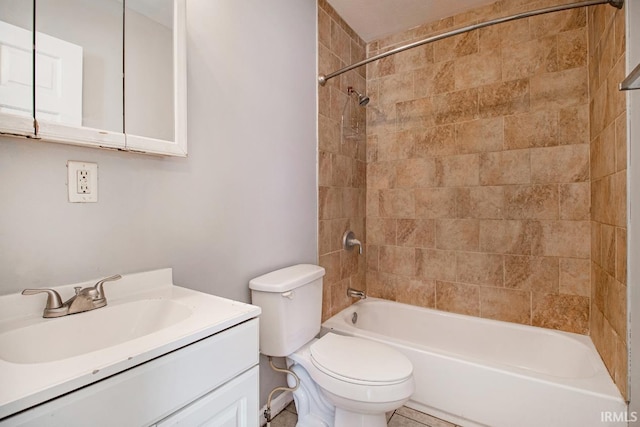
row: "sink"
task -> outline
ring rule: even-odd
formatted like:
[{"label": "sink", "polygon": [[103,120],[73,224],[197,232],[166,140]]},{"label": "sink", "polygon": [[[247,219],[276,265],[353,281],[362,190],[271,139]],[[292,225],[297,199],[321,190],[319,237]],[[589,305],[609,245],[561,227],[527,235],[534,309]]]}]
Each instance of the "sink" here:
[{"label": "sink", "polygon": [[[46,295],[26,297],[18,293],[0,296],[0,420],[11,415],[127,370],[197,342],[260,315],[260,308],[242,302],[234,301],[174,285],[172,271],[168,268],[152,271],[125,275],[119,280],[104,286],[108,305],[94,310],[51,319],[42,317],[46,299]],[[97,280],[54,287],[65,300],[75,294],[74,287],[93,286]]]},{"label": "sink", "polygon": [[111,347],[161,330],[187,319],[192,313],[191,309],[175,301],[159,299],[147,299],[134,301],[55,319],[47,319],[45,322],[22,327],[0,334],[0,358],[8,362],[27,364],[50,362],[77,356]]}]

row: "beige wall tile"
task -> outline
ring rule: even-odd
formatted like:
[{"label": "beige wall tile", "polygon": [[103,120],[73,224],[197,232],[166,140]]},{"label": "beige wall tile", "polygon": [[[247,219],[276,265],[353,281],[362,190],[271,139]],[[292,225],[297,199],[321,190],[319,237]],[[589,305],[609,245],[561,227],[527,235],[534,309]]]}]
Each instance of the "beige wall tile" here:
[{"label": "beige wall tile", "polygon": [[604,305],[604,315],[617,335],[623,339],[625,339],[627,330],[627,306],[626,302],[627,288],[623,285],[614,279],[609,284],[606,295]]},{"label": "beige wall tile", "polygon": [[433,45],[429,44],[405,51],[395,55],[395,67],[396,73],[400,73],[417,69],[424,67],[427,64],[433,63]]},{"label": "beige wall tile", "polygon": [[621,116],[616,119],[615,135],[616,147],[616,172],[627,168],[627,143],[626,138],[627,134],[626,123],[626,114]]},{"label": "beige wall tile", "polygon": [[319,215],[320,219],[332,219],[342,217],[343,210],[342,201],[343,194],[342,193],[342,189],[338,188],[321,186],[319,189]]},{"label": "beige wall tile", "polygon": [[600,265],[609,275],[613,276],[615,275],[616,251],[616,236],[615,227],[605,224],[601,224],[601,244]]},{"label": "beige wall tile", "polygon": [[319,256],[325,255],[330,252],[331,244],[331,230],[330,221],[326,220],[319,220],[318,227],[318,252]]},{"label": "beige wall tile", "polygon": [[591,185],[591,218],[596,221],[609,224],[615,224],[615,220],[616,212],[610,207],[615,206],[615,198],[614,200],[615,190],[614,186],[615,182],[614,177],[611,175],[600,179],[592,180]]},{"label": "beige wall tile", "polygon": [[566,257],[588,259],[590,254],[590,223],[587,221],[540,221],[542,228],[542,233],[540,237],[540,245],[534,248],[534,255]]},{"label": "beige wall tile", "polygon": [[376,82],[370,82],[370,84],[378,83],[378,96],[375,100],[377,104],[393,104],[400,101],[413,98],[414,90],[413,74],[409,72],[403,72],[379,78]]},{"label": "beige wall tile", "polygon": [[473,251],[479,249],[479,221],[474,219],[438,219],[436,222],[436,247],[439,249]]},{"label": "beige wall tile", "polygon": [[319,151],[319,163],[318,180],[318,184],[322,186],[327,186],[331,185],[332,177],[332,154],[324,151]]},{"label": "beige wall tile", "polygon": [[414,71],[413,80],[414,78],[414,97],[417,98],[425,97],[440,93],[450,92],[455,89],[455,84],[454,61],[447,61],[423,65]]},{"label": "beige wall tile", "polygon": [[585,104],[563,108],[559,110],[558,143],[562,145],[571,144],[585,144],[589,143],[589,106],[586,102]]},{"label": "beige wall tile", "polygon": [[533,38],[538,38],[546,36],[576,29],[586,27],[586,10],[583,8],[579,8],[548,14],[536,16],[530,18],[530,30]]},{"label": "beige wall tile", "polygon": [[541,73],[557,71],[558,67],[558,59],[557,42],[556,37],[545,37],[518,44],[513,44],[503,47],[502,58],[502,71],[503,79],[510,80],[526,78]]},{"label": "beige wall tile", "polygon": [[417,218],[425,218],[429,219],[438,218],[452,218],[456,217],[456,206],[457,188],[425,188],[415,190],[415,206]]},{"label": "beige wall tile", "polygon": [[540,185],[506,186],[504,195],[505,201],[505,218],[512,219],[558,219],[559,215],[559,204],[558,185]]},{"label": "beige wall tile", "polygon": [[551,73],[546,73],[531,77],[530,82],[531,100],[531,109],[536,110],[554,108],[560,108],[575,105],[583,104],[588,102],[588,71],[586,67],[582,67]]},{"label": "beige wall tile", "polygon": [[508,288],[547,293],[557,293],[559,288],[559,263],[557,258],[553,257],[539,257],[525,256],[505,255],[504,260],[505,279],[504,286]]},{"label": "beige wall tile", "polygon": [[458,252],[456,258],[457,282],[472,284],[492,286],[503,286],[504,282],[504,264],[502,255],[467,252]]},{"label": "beige wall tile", "polygon": [[459,58],[455,63],[455,89],[458,90],[476,87],[501,81],[502,77],[502,60],[499,49],[492,51],[485,51]]},{"label": "beige wall tile", "polygon": [[534,183],[564,183],[585,181],[589,179],[589,146],[585,144],[572,145],[531,149],[531,181]]},{"label": "beige wall tile", "polygon": [[561,294],[578,295],[586,297],[591,297],[591,261],[586,259],[560,258],[559,263],[560,268],[559,275],[559,290]]},{"label": "beige wall tile", "polygon": [[508,115],[522,113],[529,111],[530,106],[529,83],[529,79],[518,79],[484,86],[478,89],[479,99],[479,115],[484,118]]},{"label": "beige wall tile", "polygon": [[367,217],[366,222],[366,237],[367,242],[376,245],[396,245],[396,220],[387,218],[377,218]]},{"label": "beige wall tile", "polygon": [[524,324],[531,324],[531,297],[529,292],[512,289],[489,287],[481,287],[479,290],[480,306],[480,317]]},{"label": "beige wall tile", "polygon": [[367,175],[366,179],[367,183],[367,188],[374,189],[383,189],[394,188],[396,180],[395,175],[396,170],[395,163],[391,162],[375,162],[367,164]]},{"label": "beige wall tile", "polygon": [[336,153],[340,151],[340,126],[338,121],[329,118],[321,115],[320,114],[318,119],[319,135],[319,149],[327,152]]},{"label": "beige wall tile", "polygon": [[386,217],[403,218],[414,218],[416,213],[414,193],[413,190],[407,189],[389,189],[387,190],[380,190],[379,196],[380,198],[379,204],[380,216]]},{"label": "beige wall tile", "polygon": [[591,167],[591,175],[595,180],[616,172],[615,125],[611,124],[604,129],[602,133],[595,138],[590,145]]},{"label": "beige wall tile", "polygon": [[[435,118],[435,111],[433,98],[429,97],[430,98],[422,98],[396,103],[397,119],[397,131],[434,127],[436,123]],[[377,108],[370,109],[374,112]]]},{"label": "beige wall tile", "polygon": [[532,325],[554,329],[558,329],[570,332],[585,334],[589,333],[589,298],[577,295],[564,295],[540,294],[534,293],[532,300]]},{"label": "beige wall tile", "polygon": [[476,154],[467,154],[465,155],[460,155],[440,157],[435,159],[435,167],[436,169],[435,180],[438,186],[444,187],[461,186],[473,186],[479,184],[480,164],[480,157]]},{"label": "beige wall tile", "polygon": [[[341,264],[340,268],[341,274],[341,279],[344,280],[357,275],[358,271],[359,258],[359,254],[357,250],[345,251],[347,250],[340,250],[340,260]],[[346,288],[345,291],[346,294]]]},{"label": "beige wall tile", "polygon": [[433,43],[434,49],[434,61],[439,62],[461,57],[478,52],[479,44],[478,31],[472,31],[441,40]]},{"label": "beige wall tile", "polygon": [[504,145],[506,149],[519,149],[524,148],[553,146],[558,144],[558,112],[554,110],[539,111],[505,117],[504,131],[505,137]]},{"label": "beige wall tile", "polygon": [[590,220],[590,182],[579,182],[581,183],[559,184],[559,215],[560,219],[571,220]]},{"label": "beige wall tile", "polygon": [[403,278],[403,280],[399,280],[396,285],[396,301],[403,303],[430,308],[435,308],[435,304],[436,284],[435,280],[422,279],[416,278]]},{"label": "beige wall tile", "polygon": [[366,271],[371,271],[378,272],[378,262],[379,246],[370,244],[366,244]]},{"label": "beige wall tile", "polygon": [[435,95],[433,98],[433,110],[435,117],[435,123],[438,125],[453,123],[471,120],[478,117],[478,90],[474,88],[462,90]]},{"label": "beige wall tile", "polygon": [[493,219],[498,219],[503,218],[504,214],[505,198],[505,187],[501,186],[480,186],[476,187],[459,188],[457,194],[457,217],[462,218]]},{"label": "beige wall tile", "polygon": [[410,276],[415,275],[416,263],[415,252],[415,248],[392,246],[381,246],[379,249],[379,260],[378,271],[385,273],[392,273],[397,275]]},{"label": "beige wall tile", "polygon": [[613,175],[614,183],[613,211],[614,215],[614,224],[620,227],[626,227],[627,221],[627,177],[626,170],[623,170]]},{"label": "beige wall tile", "polygon": [[332,155],[332,174],[331,185],[339,187],[348,187],[352,186],[353,180],[353,163],[352,158],[342,155]]},{"label": "beige wall tile", "polygon": [[474,285],[469,285],[440,281],[436,281],[436,309],[462,314],[478,316],[480,315],[479,287]]},{"label": "beige wall tile", "polygon": [[615,276],[617,280],[621,283],[626,285],[627,281],[627,232],[625,228],[618,227],[616,230],[616,271]]},{"label": "beige wall tile", "polygon": [[[479,40],[480,51],[493,50],[500,47],[504,48],[516,45],[521,45],[530,40],[529,19],[522,19],[517,21],[508,22],[487,27],[480,29]],[[503,50],[503,57],[509,56],[504,54],[505,50]]]},{"label": "beige wall tile", "polygon": [[531,171],[530,150],[513,150],[491,153],[482,153],[480,156],[480,185],[490,185],[527,184],[531,181]]},{"label": "beige wall tile", "polygon": [[586,66],[587,64],[587,28],[585,26],[574,30],[560,33],[557,38],[558,54],[558,68],[561,70]]},{"label": "beige wall tile", "polygon": [[455,142],[454,129],[454,125],[443,125],[441,126],[431,127],[427,129],[420,129],[416,131],[404,132],[398,132],[398,141],[406,141],[412,144],[413,148],[413,157],[426,157],[445,156],[457,154],[457,148]]},{"label": "beige wall tile", "polygon": [[458,153],[463,154],[498,151],[502,151],[504,139],[504,126],[502,117],[486,119],[479,119],[455,124],[455,144]]},{"label": "beige wall tile", "polygon": [[541,228],[538,223],[527,221],[503,220],[480,220],[480,251],[493,253],[530,255],[532,252],[532,246],[533,242],[538,240],[541,232]]},{"label": "beige wall tile", "polygon": [[399,219],[397,222],[397,244],[401,246],[408,246],[426,248],[435,248],[435,221],[426,219]]},{"label": "beige wall tile", "polygon": [[454,281],[456,277],[456,261],[455,252],[451,251],[447,251],[430,249],[416,249],[416,262],[417,276],[421,278],[439,280]]},{"label": "beige wall tile", "polygon": [[396,297],[396,283],[395,276],[383,273],[368,271],[366,277],[367,295],[369,296],[395,301]]},{"label": "beige wall tile", "polygon": [[433,187],[436,183],[436,161],[432,158],[415,158],[411,159],[401,160],[395,163],[396,171],[396,187],[403,188]]}]

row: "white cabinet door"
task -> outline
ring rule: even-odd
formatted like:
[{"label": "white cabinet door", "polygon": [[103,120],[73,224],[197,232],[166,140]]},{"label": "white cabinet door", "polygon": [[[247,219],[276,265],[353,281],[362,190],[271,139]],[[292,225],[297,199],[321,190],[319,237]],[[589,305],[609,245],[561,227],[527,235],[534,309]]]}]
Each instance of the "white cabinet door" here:
[{"label": "white cabinet door", "polygon": [[258,425],[258,367],[256,366],[223,386],[213,391],[179,411],[158,423],[157,427],[182,426],[229,427],[254,427]]},{"label": "white cabinet door", "polygon": [[33,87],[32,83],[33,73],[32,48],[33,43],[31,31],[0,21],[0,132],[19,135],[34,135],[33,116]]}]

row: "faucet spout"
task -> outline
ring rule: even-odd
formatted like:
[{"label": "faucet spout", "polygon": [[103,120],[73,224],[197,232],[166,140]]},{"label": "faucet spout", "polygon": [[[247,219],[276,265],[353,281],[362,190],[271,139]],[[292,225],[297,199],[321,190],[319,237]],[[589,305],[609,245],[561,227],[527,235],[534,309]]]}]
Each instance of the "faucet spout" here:
[{"label": "faucet spout", "polygon": [[352,288],[349,287],[347,290],[347,296],[350,297],[355,298],[366,299],[366,295],[365,291]]}]

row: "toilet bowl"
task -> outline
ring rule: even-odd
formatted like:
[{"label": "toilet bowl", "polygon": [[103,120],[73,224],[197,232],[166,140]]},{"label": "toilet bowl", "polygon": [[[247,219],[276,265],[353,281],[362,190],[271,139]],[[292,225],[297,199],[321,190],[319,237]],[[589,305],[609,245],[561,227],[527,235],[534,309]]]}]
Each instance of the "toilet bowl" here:
[{"label": "toilet bowl", "polygon": [[290,371],[287,380],[291,388],[298,386],[293,392],[298,414],[297,427],[386,427],[386,413],[403,405],[415,390],[412,363],[402,354],[389,346],[365,339],[328,333],[316,339],[321,327],[322,289],[323,268],[315,265],[301,264],[268,273],[250,281],[252,303],[261,307],[260,328],[260,352],[266,356],[285,357]]},{"label": "toilet bowl", "polygon": [[[316,418],[318,413],[327,411],[322,405],[315,406],[314,402],[328,401],[335,409],[333,416],[333,423],[327,423],[327,426],[346,427],[386,427],[386,412],[394,410],[401,406],[409,399],[415,388],[411,363],[405,356],[388,346],[364,339],[344,336],[329,333],[319,339],[315,339],[288,357],[288,365],[292,368],[303,369],[317,387],[309,387],[304,393],[308,397],[313,396],[310,404],[295,404],[308,407],[308,412],[298,410],[298,426],[303,427],[319,425],[306,422],[305,417]],[[296,381],[291,379],[290,384]]]}]

